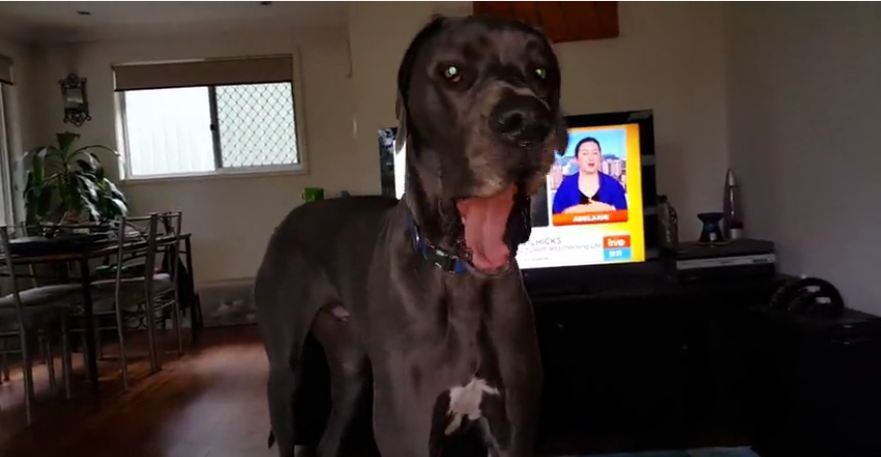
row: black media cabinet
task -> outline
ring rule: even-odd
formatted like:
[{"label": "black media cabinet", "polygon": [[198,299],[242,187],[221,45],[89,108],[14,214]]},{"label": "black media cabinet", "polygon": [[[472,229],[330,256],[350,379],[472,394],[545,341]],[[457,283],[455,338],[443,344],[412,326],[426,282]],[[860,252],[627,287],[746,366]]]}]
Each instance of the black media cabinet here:
[{"label": "black media cabinet", "polygon": [[881,455],[881,435],[877,431],[881,414],[881,318],[851,311],[839,319],[802,317],[770,312],[763,308],[775,287],[771,279],[721,278],[711,282],[683,285],[668,279],[659,278],[595,294],[560,297],[533,297],[545,375],[539,446],[542,456],[735,445],[751,445],[764,457],[786,456],[865,457]]}]

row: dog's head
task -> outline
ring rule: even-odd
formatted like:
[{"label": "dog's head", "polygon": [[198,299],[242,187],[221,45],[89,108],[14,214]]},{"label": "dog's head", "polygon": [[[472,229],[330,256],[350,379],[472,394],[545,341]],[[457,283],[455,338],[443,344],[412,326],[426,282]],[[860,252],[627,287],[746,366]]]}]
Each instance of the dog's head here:
[{"label": "dog's head", "polygon": [[518,245],[528,238],[531,225],[529,217],[529,197],[541,187],[553,161],[554,152],[565,149],[567,134],[559,106],[560,74],[557,60],[546,36],[523,24],[497,19],[472,17],[458,19],[436,18],[417,35],[405,54],[398,74],[399,118],[407,139],[407,182],[405,198],[424,234],[430,241],[467,259],[478,271],[491,274],[506,270]]}]

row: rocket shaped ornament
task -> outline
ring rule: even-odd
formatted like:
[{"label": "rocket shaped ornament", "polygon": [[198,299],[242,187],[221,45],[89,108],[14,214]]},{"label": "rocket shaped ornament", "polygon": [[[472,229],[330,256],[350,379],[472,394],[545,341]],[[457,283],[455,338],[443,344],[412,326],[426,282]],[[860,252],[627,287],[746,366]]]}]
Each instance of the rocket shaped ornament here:
[{"label": "rocket shaped ornament", "polygon": [[723,210],[724,226],[726,238],[730,240],[744,238],[744,228],[740,189],[735,175],[732,169],[728,169],[725,177]]}]

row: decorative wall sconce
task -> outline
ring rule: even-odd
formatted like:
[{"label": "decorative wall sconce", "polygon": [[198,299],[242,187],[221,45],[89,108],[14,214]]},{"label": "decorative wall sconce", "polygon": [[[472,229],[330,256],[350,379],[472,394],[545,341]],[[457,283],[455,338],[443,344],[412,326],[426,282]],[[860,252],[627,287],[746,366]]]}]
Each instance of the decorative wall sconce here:
[{"label": "decorative wall sconce", "polygon": [[89,111],[86,87],[86,78],[82,78],[71,72],[65,79],[59,81],[61,88],[62,96],[64,107],[64,122],[73,124],[78,127],[82,125],[85,121],[92,120]]}]

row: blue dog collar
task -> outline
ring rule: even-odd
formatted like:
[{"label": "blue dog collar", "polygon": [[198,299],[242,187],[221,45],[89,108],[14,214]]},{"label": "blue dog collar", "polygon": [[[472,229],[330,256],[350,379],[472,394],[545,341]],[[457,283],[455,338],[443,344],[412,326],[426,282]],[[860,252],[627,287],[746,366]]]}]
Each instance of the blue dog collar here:
[{"label": "blue dog collar", "polygon": [[467,263],[456,255],[431,245],[428,241],[420,235],[418,227],[413,219],[408,214],[408,226],[413,241],[414,249],[425,259],[444,271],[459,274],[467,272]]}]

